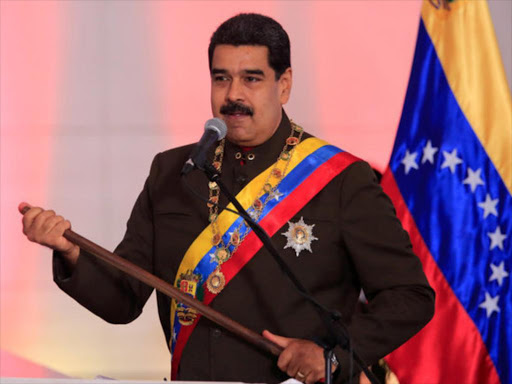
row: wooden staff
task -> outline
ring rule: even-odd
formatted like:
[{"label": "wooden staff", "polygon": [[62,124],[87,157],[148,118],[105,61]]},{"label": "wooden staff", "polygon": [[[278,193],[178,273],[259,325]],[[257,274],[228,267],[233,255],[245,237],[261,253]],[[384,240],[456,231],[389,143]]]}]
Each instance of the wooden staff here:
[{"label": "wooden staff", "polygon": [[[140,267],[115,254],[92,242],[73,231],[68,229],[64,232],[63,236],[68,240],[98,258],[131,276],[150,286],[169,297],[194,309],[200,314],[222,327],[263,350],[277,356],[284,350],[276,344],[219,312],[206,305],[189,295],[181,291],[172,285],[152,274]],[[31,208],[27,205],[22,211],[23,215]]]}]

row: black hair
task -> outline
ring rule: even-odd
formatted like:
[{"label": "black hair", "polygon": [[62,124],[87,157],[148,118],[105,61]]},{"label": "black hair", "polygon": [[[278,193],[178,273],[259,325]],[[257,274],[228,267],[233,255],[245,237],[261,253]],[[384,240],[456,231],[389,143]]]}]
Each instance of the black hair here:
[{"label": "black hair", "polygon": [[290,52],[290,43],[289,38],[286,32],[278,22],[271,18],[260,14],[250,13],[241,13],[223,22],[212,35],[208,49],[209,67],[211,72],[212,66],[212,60],[215,47],[222,44],[237,46],[243,45],[266,46],[269,52],[268,55],[269,66],[275,71],[277,81],[287,68],[291,67]]}]

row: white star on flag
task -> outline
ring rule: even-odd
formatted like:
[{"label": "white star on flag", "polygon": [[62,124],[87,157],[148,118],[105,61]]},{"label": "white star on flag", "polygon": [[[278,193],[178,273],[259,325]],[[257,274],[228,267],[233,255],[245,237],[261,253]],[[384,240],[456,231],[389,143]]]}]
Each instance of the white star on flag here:
[{"label": "white star on flag", "polygon": [[478,207],[482,208],[484,211],[484,220],[489,214],[493,214],[497,217],[498,215],[496,207],[499,201],[499,199],[491,199],[490,194],[486,194],[486,198],[484,202],[478,203]]},{"label": "white star on flag", "polygon": [[406,150],[406,154],[402,161],[400,162],[403,164],[405,168],[405,174],[408,174],[411,169],[411,168],[418,169],[418,163],[417,165],[415,158],[416,160],[417,153],[415,152],[411,153],[410,154],[408,150]]},{"label": "white star on flag", "polygon": [[493,298],[488,292],[485,292],[485,300],[478,307],[486,309],[488,319],[491,316],[494,311],[499,312],[500,312],[500,308],[498,306],[499,295]]},{"label": "white star on flag", "polygon": [[488,249],[493,250],[496,246],[501,250],[503,250],[503,242],[507,237],[508,236],[502,233],[501,232],[500,228],[498,225],[494,233],[490,232],[488,234],[491,240],[490,248]]},{"label": "white star on flag", "polygon": [[438,149],[437,147],[433,147],[431,141],[429,140],[423,149],[423,154],[421,162],[421,164],[423,164],[428,161],[432,164],[434,164],[434,156]]},{"label": "white star on flag", "polygon": [[452,149],[454,150],[450,153],[446,151],[443,151],[444,159],[444,161],[442,165],[441,164],[441,169],[446,168],[450,168],[451,173],[454,174],[456,166],[462,163],[462,159],[458,158],[457,155],[457,149]]},{"label": "white star on flag", "polygon": [[173,330],[172,335],[172,341],[175,342],[177,341],[177,335],[175,331],[176,330]]},{"label": "white star on flag", "polygon": [[492,263],[491,262],[490,266],[492,270],[492,274],[489,279],[489,282],[496,280],[497,280],[499,286],[501,286],[503,282],[504,278],[509,276],[509,274],[504,268],[504,261],[503,261],[498,265],[500,266],[497,266]]},{"label": "white star on flag", "polygon": [[475,191],[478,185],[484,185],[484,181],[482,180],[480,176],[481,172],[481,168],[480,168],[475,171],[473,171],[469,166],[468,168],[468,174],[467,179],[463,180],[463,184],[469,184],[472,192],[476,192]]}]

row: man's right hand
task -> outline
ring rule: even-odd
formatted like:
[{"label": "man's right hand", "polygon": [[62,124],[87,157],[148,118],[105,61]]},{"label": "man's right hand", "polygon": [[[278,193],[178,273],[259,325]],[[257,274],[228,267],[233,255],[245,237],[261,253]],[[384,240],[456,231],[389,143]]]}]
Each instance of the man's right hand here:
[{"label": "man's right hand", "polygon": [[61,253],[70,266],[74,266],[78,260],[80,248],[63,237],[65,230],[70,229],[72,224],[69,221],[58,215],[52,210],[44,210],[39,207],[33,207],[23,201],[18,207],[21,214],[29,206],[29,210],[24,213],[22,221],[23,225],[23,233],[27,236],[28,240],[41,244]]}]

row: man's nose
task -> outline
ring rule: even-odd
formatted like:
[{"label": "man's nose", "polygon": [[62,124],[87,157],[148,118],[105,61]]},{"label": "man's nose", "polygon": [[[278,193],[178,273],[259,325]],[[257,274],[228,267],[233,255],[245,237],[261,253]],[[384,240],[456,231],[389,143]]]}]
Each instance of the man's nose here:
[{"label": "man's nose", "polygon": [[226,97],[227,101],[233,101],[231,102],[240,101],[244,101],[244,96],[243,87],[241,81],[237,79],[233,79],[230,84]]}]

